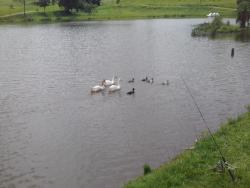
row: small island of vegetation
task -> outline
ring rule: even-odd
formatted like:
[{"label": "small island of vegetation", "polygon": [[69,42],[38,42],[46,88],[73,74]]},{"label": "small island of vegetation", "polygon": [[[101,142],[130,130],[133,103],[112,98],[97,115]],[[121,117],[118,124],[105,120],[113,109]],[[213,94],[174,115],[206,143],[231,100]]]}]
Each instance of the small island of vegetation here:
[{"label": "small island of vegetation", "polygon": [[241,31],[240,26],[236,25],[231,25],[229,21],[226,22],[228,23],[223,23],[222,18],[220,17],[215,17],[213,21],[210,23],[204,23],[200,24],[192,30],[192,36],[214,36],[218,34],[235,33],[237,33]]},{"label": "small island of vegetation", "polygon": [[214,36],[220,34],[237,33],[242,32],[246,34],[250,33],[249,27],[250,13],[250,0],[238,0],[237,3],[237,18],[236,20],[239,25],[231,25],[229,21],[226,22],[228,23],[223,23],[222,18],[223,17],[218,16],[214,17],[213,21],[210,23],[204,23],[200,24],[192,30],[192,36]]}]

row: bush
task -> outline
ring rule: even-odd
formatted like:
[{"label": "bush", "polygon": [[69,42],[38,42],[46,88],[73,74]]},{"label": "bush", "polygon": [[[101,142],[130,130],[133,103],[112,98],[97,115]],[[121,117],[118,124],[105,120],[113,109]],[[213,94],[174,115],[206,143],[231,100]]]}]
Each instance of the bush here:
[{"label": "bush", "polygon": [[229,125],[233,125],[238,121],[236,119],[232,118],[228,118],[228,123]]},{"label": "bush", "polygon": [[211,24],[211,31],[210,31],[212,36],[215,36],[216,33],[219,28],[222,27],[223,24],[222,19],[219,15],[218,17],[215,17]]},{"label": "bush", "polygon": [[240,30],[241,29],[237,26],[231,25],[224,25],[220,27],[217,31],[219,33],[228,33],[239,32]]},{"label": "bush", "polygon": [[100,6],[101,2],[101,0],[58,0],[58,4],[60,7],[64,7],[64,10],[66,14],[70,15],[73,10],[76,10],[78,12],[79,10],[83,10],[83,11],[88,13],[92,12],[92,11],[95,7]]},{"label": "bush", "polygon": [[246,108],[249,113],[250,111],[250,105],[247,105]]},{"label": "bush", "polygon": [[144,175],[148,174],[152,172],[151,168],[148,164],[144,164]]},{"label": "bush", "polygon": [[80,9],[87,13],[91,13],[94,9],[96,6],[97,5],[89,3],[83,2],[79,4],[79,9]]},{"label": "bush", "polygon": [[230,23],[228,23],[224,24],[221,17],[215,17],[213,21],[210,23],[206,23],[200,24],[195,28],[192,31],[191,35],[194,36],[214,36],[219,33],[232,33],[239,32],[240,30],[240,28],[236,25],[230,25]]}]

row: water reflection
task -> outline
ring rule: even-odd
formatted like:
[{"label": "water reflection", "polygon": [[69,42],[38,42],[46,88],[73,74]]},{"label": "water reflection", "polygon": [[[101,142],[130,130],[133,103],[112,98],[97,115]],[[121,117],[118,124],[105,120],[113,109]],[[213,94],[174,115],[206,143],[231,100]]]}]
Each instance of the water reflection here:
[{"label": "water reflection", "polygon": [[232,33],[222,34],[218,34],[215,36],[208,37],[211,39],[214,40],[233,40],[241,42],[250,42],[250,29],[246,29],[244,30],[243,30],[237,33]]}]

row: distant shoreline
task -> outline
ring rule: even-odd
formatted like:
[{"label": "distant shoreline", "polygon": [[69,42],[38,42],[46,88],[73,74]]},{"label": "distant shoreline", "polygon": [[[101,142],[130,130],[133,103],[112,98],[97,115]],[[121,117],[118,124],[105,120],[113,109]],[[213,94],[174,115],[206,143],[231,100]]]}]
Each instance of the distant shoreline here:
[{"label": "distant shoreline", "polygon": [[13,3],[14,8],[10,8],[10,6],[1,6],[0,2],[0,25],[9,24],[34,24],[53,23],[66,22],[86,21],[119,20],[151,19],[172,18],[205,18],[208,13],[212,11],[218,12],[225,18],[236,18],[236,6],[233,0],[230,0],[226,3],[216,0],[209,3],[197,4],[197,2],[191,0],[187,2],[171,1],[168,0],[164,1],[153,0],[149,0],[145,2],[142,0],[137,0],[133,2],[126,0],[122,0],[120,4],[116,4],[115,1],[111,1],[103,0],[103,4],[95,9],[91,14],[88,14],[83,12],[73,13],[70,15],[65,15],[62,8],[58,7],[58,5],[51,5],[47,7],[44,13],[42,8],[34,5],[30,2],[27,6],[26,12],[26,16],[23,15],[23,8],[21,4],[17,4]]},{"label": "distant shoreline", "polygon": [[[46,18],[36,21],[30,19],[30,16],[34,16],[31,14],[27,14],[25,19],[24,16],[19,14],[14,14],[16,15],[8,16],[0,16],[0,25],[22,25],[31,24],[29,25],[38,24],[44,24],[63,23],[72,22],[91,21],[118,21],[135,20],[164,19],[191,19],[198,18],[202,19],[203,17],[204,19],[208,17],[206,17],[196,16],[198,17],[192,16],[168,16],[170,17],[162,16],[152,16],[138,17],[110,18],[97,18],[93,17],[83,18],[78,18],[64,17],[61,19]],[[223,18],[234,19],[234,17],[233,17],[225,17]]]}]

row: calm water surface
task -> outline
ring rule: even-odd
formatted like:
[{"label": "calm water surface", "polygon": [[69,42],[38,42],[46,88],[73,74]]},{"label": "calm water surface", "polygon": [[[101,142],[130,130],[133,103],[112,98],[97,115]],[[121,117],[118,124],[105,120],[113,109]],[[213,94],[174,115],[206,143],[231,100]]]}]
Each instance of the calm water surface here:
[{"label": "calm water surface", "polygon": [[[70,23],[32,26],[0,26],[0,187],[25,188],[97,188],[101,187],[112,188],[120,187],[130,179],[142,174],[142,167],[144,163],[149,163],[154,168],[167,161],[193,143],[195,139],[205,128],[197,111],[181,80],[181,76],[186,80],[212,130],[216,130],[219,124],[229,117],[244,112],[244,105],[250,104],[250,43],[237,42],[232,40],[211,40],[204,38],[192,38],[190,34],[193,25],[204,21],[200,19],[170,19],[162,20],[115,21]],[[90,87],[99,83],[103,78],[110,79],[114,73],[122,78],[122,91],[111,94],[105,92],[90,96]],[[147,75],[154,77],[155,83],[151,85],[138,81]],[[137,93],[133,96],[125,95],[134,86]],[[235,58],[230,58],[230,49],[235,47]],[[136,81],[133,85],[126,83],[131,77],[135,77]],[[166,79],[170,80],[170,86],[159,85]]]}]

